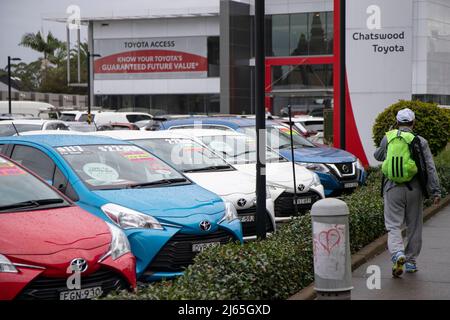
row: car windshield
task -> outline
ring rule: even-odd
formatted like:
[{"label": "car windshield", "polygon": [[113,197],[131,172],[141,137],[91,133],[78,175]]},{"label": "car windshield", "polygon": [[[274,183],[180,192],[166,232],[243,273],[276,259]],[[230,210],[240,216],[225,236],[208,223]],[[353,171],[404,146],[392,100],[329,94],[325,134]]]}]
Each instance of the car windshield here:
[{"label": "car windshield", "polygon": [[[256,163],[257,155],[256,140],[255,140],[244,135],[217,135],[213,136],[205,136],[199,137],[204,144],[216,152],[224,156],[225,160],[233,164],[245,164]],[[285,161],[281,156],[270,150],[266,150],[266,162],[278,162]]]},{"label": "car windshield", "polygon": [[176,183],[190,183],[184,176],[155,156],[137,146],[127,145],[78,145],[76,146],[57,147],[56,149],[65,159],[71,166],[76,173],[86,184],[92,190],[99,190],[131,188],[148,187],[159,185],[166,185]]},{"label": "car windshield", "polygon": [[211,171],[222,170],[230,170],[233,168],[217,155],[199,143],[189,139],[161,138],[163,139],[144,139],[132,141],[132,142],[152,152],[164,160],[170,163],[179,170],[187,173],[190,172]]},{"label": "car windshield", "polygon": [[[275,125],[266,127],[267,137],[267,143],[270,148],[277,150],[287,149],[291,147],[290,133],[290,129],[288,126],[278,125]],[[293,142],[294,148],[311,148],[316,146],[306,139],[301,136],[294,130],[293,133]],[[249,127],[242,127],[237,130],[248,136],[256,139],[256,129],[253,125]]]},{"label": "car windshield", "polygon": [[70,205],[61,196],[46,184],[8,160],[0,157],[0,212],[8,212],[20,210],[20,211],[34,209],[42,209],[43,206],[47,207],[65,206]]}]

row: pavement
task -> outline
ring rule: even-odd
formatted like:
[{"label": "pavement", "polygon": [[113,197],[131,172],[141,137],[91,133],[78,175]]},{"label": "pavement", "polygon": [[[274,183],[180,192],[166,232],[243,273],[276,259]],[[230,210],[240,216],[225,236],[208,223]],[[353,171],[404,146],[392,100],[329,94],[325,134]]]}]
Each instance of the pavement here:
[{"label": "pavement", "polygon": [[[419,271],[414,274],[404,274],[400,279],[393,279],[391,273],[391,266],[389,251],[385,251],[359,267],[353,273],[353,283],[354,289],[351,294],[353,300],[450,300],[450,204],[442,209],[438,213],[425,223],[423,231],[423,246],[422,251],[417,261]],[[380,289],[368,289],[367,282],[372,273],[367,273],[367,268],[372,265],[379,266],[381,271],[381,284]]]}]

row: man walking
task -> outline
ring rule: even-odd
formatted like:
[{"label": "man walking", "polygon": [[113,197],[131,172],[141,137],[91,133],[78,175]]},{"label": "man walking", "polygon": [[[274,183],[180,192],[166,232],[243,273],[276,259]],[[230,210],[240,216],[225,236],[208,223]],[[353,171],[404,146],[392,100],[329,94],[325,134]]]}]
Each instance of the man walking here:
[{"label": "man walking", "polygon": [[[439,203],[441,194],[438,177],[433,159],[427,140],[422,137],[413,135],[413,129],[415,121],[415,115],[413,111],[407,108],[399,111],[396,118],[398,129],[387,132],[381,143],[379,148],[375,151],[374,156],[378,161],[383,161],[382,169],[384,177],[383,182],[384,211],[385,225],[388,232],[388,246],[393,264],[392,273],[395,278],[401,276],[405,267],[406,272],[413,273],[418,271],[416,261],[422,247],[423,199],[431,195],[435,204]],[[402,225],[406,223],[406,247],[402,237]]]}]

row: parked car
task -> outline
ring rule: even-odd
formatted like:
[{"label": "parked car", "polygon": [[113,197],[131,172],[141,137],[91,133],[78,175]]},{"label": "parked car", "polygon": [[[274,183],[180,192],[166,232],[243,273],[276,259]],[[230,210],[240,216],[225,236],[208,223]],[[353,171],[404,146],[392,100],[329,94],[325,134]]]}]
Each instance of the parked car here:
[{"label": "parked car", "polygon": [[[129,242],[121,229],[94,216],[76,206],[67,198],[20,165],[0,156],[0,300],[20,299],[25,300],[33,299],[74,300],[99,297],[114,290],[131,289],[136,288],[135,259],[130,250]],[[80,287],[71,288],[67,287],[67,280],[76,271],[80,276]],[[81,270],[73,267],[80,266]]]},{"label": "parked car", "polygon": [[233,205],[195,184],[188,178],[152,154],[139,147],[126,142],[104,137],[81,135],[56,134],[48,135],[43,134],[4,138],[0,138],[1,152],[32,170],[58,189],[84,209],[108,222],[114,223],[125,231],[137,260],[136,268],[138,280],[149,281],[181,275],[197,253],[209,247],[233,241],[242,241],[242,228]]},{"label": "parked car", "polygon": [[[34,117],[38,117],[43,116],[44,112],[48,112],[52,110],[57,110],[54,106],[48,103],[36,101],[16,101],[12,100],[11,105],[12,113],[19,113],[30,114]],[[9,113],[9,101],[0,101],[0,113]]]},{"label": "parked car", "polygon": [[[299,134],[293,134],[294,146],[294,154],[295,162],[300,164],[317,173],[325,190],[325,196],[336,196],[341,194],[345,191],[351,191],[365,182],[366,174],[364,168],[360,161],[353,155],[346,151],[335,148],[317,145],[300,136]],[[256,133],[255,120],[235,117],[208,117],[204,118],[191,118],[161,122],[160,129],[191,129],[196,128],[225,130],[243,133],[255,139]],[[269,146],[274,150],[290,161],[292,161],[290,137],[290,130],[289,126],[273,121],[266,121],[267,135],[267,141]]]},{"label": "parked car", "polygon": [[[275,206],[275,213],[276,221],[288,220],[293,216],[302,214],[309,210],[316,201],[324,198],[324,190],[319,178],[315,173],[299,165],[295,165],[295,170],[296,186],[294,183],[293,164],[268,148],[266,152],[266,177]],[[239,171],[256,176],[256,140],[240,133],[229,131],[209,129],[195,129],[189,130],[186,129],[182,130],[170,130],[192,136],[199,140],[209,148],[220,154]]]},{"label": "parked car", "polygon": [[[185,136],[168,131],[147,132],[121,131],[110,131],[108,132],[98,132],[97,134],[131,142],[154,154],[170,164],[183,173],[194,182],[208,190],[217,194],[234,205],[240,220],[242,224],[244,239],[247,240],[256,238],[256,189],[255,178],[248,174],[239,171],[203,145]],[[266,200],[267,216],[267,223],[266,232],[272,232],[276,228],[273,202],[269,192]]]},{"label": "parked car", "polygon": [[0,136],[10,136],[19,134],[23,132],[32,131],[60,130],[66,131],[70,130],[68,126],[63,122],[58,120],[39,120],[36,119],[32,120],[23,120],[1,121],[0,124]]},{"label": "parked car", "polygon": [[[291,118],[293,127],[305,137],[309,140],[315,143],[323,144],[324,121],[324,117],[300,116],[296,116]],[[280,121],[288,125],[290,125],[289,118],[284,118]]]},{"label": "parked car", "polygon": [[[147,113],[133,112],[112,112],[106,111],[108,112],[100,112],[92,113],[93,118],[92,120],[99,126],[104,124],[117,123],[133,123],[146,120],[151,120],[153,116]],[[87,121],[87,113],[83,112],[83,114],[79,117],[78,121],[85,122]]]}]

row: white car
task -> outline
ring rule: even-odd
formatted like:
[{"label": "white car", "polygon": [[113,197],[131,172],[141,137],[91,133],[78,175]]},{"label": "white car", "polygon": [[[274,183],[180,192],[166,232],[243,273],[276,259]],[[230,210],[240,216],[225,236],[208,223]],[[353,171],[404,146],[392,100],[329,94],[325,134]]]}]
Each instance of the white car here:
[{"label": "white car", "polygon": [[[234,204],[242,225],[245,240],[254,239],[256,234],[256,182],[254,177],[237,170],[223,159],[200,143],[189,137],[169,131],[102,131],[91,134],[106,136],[117,139],[131,142],[145,149],[171,164],[178,170],[182,172],[190,179],[199,185],[217,194],[225,200]],[[266,200],[267,218],[266,232],[275,232],[276,226],[274,212],[274,204],[269,192]]]},{"label": "white car", "polygon": [[62,121],[56,120],[14,120],[10,121],[0,121],[0,136],[12,136],[20,134],[24,132],[31,131],[46,131],[51,130],[70,131],[69,127]]},{"label": "white car", "polygon": [[[325,197],[323,187],[317,174],[300,165],[295,164],[296,192],[294,192],[294,180],[293,167],[292,163],[283,158],[278,154],[269,149],[266,151],[266,179],[273,199],[275,204],[275,218],[277,222],[287,220],[296,215],[301,214],[310,209],[313,203]],[[223,156],[226,161],[234,166],[237,170],[256,176],[256,141],[246,135],[231,131],[210,129],[181,129],[170,131],[194,137],[200,141],[209,148]]]},{"label": "white car", "polygon": [[[311,141],[315,143],[323,144],[324,130],[324,117],[302,116],[295,116],[291,118],[292,122],[296,129],[302,133],[306,137]],[[287,124],[289,124],[289,118],[283,118],[282,121]]]}]

